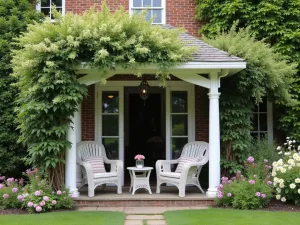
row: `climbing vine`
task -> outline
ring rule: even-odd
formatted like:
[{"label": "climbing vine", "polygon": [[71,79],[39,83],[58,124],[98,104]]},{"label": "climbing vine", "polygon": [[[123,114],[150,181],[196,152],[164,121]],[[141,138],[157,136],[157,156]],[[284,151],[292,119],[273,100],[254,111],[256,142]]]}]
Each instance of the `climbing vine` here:
[{"label": "climbing vine", "polygon": [[64,152],[72,144],[65,139],[70,126],[71,118],[76,110],[77,106],[87,94],[87,87],[77,81],[76,69],[83,62],[91,68],[98,68],[99,76],[105,83],[105,75],[108,71],[113,70],[118,66],[129,70],[138,75],[138,65],[143,64],[157,64],[157,77],[163,83],[168,77],[168,69],[189,59],[195,50],[186,46],[178,36],[184,31],[177,29],[165,29],[160,26],[153,26],[150,21],[145,20],[145,13],[130,16],[123,8],[112,14],[104,3],[100,13],[92,9],[80,15],[68,14],[62,17],[57,14],[55,24],[48,20],[40,24],[33,24],[17,41],[20,49],[14,52],[13,61],[14,76],[19,80],[16,84],[21,91],[17,101],[20,106],[17,108],[18,118],[20,124],[19,128],[21,132],[20,141],[27,145],[29,154],[27,162],[45,170],[55,168],[57,164],[64,162]]}]

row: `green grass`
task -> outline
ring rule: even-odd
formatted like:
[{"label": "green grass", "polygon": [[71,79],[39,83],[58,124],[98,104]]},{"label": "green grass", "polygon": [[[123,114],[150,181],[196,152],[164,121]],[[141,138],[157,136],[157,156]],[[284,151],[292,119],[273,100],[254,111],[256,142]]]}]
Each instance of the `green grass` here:
[{"label": "green grass", "polygon": [[124,214],[117,212],[81,212],[77,211],[75,212],[60,212],[40,214],[22,215],[0,215],[0,224],[7,225],[124,225]]},{"label": "green grass", "polygon": [[164,214],[168,225],[285,225],[283,224],[292,225],[298,225],[300,224],[299,220],[300,216],[300,212],[282,212],[260,211],[237,210],[223,209],[210,209],[206,210],[198,210],[176,211],[167,212]]}]

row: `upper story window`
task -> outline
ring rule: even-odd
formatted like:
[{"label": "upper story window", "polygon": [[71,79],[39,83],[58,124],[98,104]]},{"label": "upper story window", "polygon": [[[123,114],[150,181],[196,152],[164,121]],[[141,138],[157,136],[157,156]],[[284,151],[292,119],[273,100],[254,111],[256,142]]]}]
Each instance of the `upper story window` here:
[{"label": "upper story window", "polygon": [[65,0],[41,0],[39,4],[36,6],[37,10],[43,13],[47,16],[51,16],[50,17],[52,21],[54,19],[52,13],[52,9],[54,4],[56,6],[57,11],[62,13],[63,15],[65,12]]},{"label": "upper story window", "polygon": [[130,0],[130,4],[129,5],[130,9],[130,13],[136,12],[137,13],[141,12],[143,10],[148,10],[147,14],[146,19],[149,20],[153,17],[155,17],[153,24],[165,24],[165,0]]}]

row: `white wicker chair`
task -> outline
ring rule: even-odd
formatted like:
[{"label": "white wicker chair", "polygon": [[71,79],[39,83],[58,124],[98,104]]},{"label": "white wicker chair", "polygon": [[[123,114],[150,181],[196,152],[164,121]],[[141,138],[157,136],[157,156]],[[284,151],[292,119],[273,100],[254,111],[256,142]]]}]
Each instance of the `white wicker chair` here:
[{"label": "white wicker chair", "polygon": [[[106,155],[105,149],[103,145],[97,142],[93,141],[83,141],[77,144],[77,163],[81,168],[82,175],[82,179],[81,186],[88,184],[88,196],[93,198],[95,188],[100,185],[104,185],[108,183],[117,184],[117,193],[120,194],[122,193],[122,186],[123,166],[123,162],[120,160],[109,160]],[[110,172],[102,173],[93,173],[92,167],[90,163],[83,161],[87,158],[99,157],[103,155],[104,163],[109,164],[111,167]]]},{"label": "white wicker chair", "polygon": [[[180,158],[175,160],[158,160],[156,163],[157,185],[156,193],[159,194],[160,192],[160,185],[164,183],[172,184],[176,186],[179,190],[179,197],[185,197],[185,191],[186,185],[194,185],[198,187],[203,194],[204,192],[199,182],[199,175],[201,171],[203,165],[205,165],[208,161],[209,147],[208,143],[204,142],[197,141],[195,142],[191,142],[186,144],[183,149]],[[182,157],[194,158],[198,162],[189,162],[185,164],[182,169],[181,173],[171,172],[171,164],[178,164]]]}]

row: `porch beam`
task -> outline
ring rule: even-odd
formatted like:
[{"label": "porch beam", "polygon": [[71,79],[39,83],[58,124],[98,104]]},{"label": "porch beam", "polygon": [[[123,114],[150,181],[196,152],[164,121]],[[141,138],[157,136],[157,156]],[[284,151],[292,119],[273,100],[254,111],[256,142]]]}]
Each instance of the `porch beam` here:
[{"label": "porch beam", "polygon": [[207,196],[211,197],[215,197],[217,194],[217,188],[220,184],[220,130],[219,107],[219,99],[220,93],[218,92],[219,84],[219,76],[217,72],[213,72],[209,74],[210,78],[210,92],[208,93],[209,99],[209,187],[206,193]]},{"label": "porch beam", "polygon": [[76,151],[76,144],[81,141],[81,117],[80,113],[81,109],[81,105],[78,106],[78,111],[76,112],[72,118],[72,124],[70,124],[70,128],[69,129],[67,138],[71,143],[71,148],[66,150],[66,156],[65,175],[66,187],[69,188],[71,196],[74,197],[79,197],[79,193],[77,188],[76,185],[76,166],[77,168],[76,161],[77,154]]},{"label": "porch beam", "polygon": [[172,72],[170,73],[180,79],[193,84],[207,88],[210,88],[211,83],[210,80],[194,72],[186,71],[184,73],[180,72]]}]

